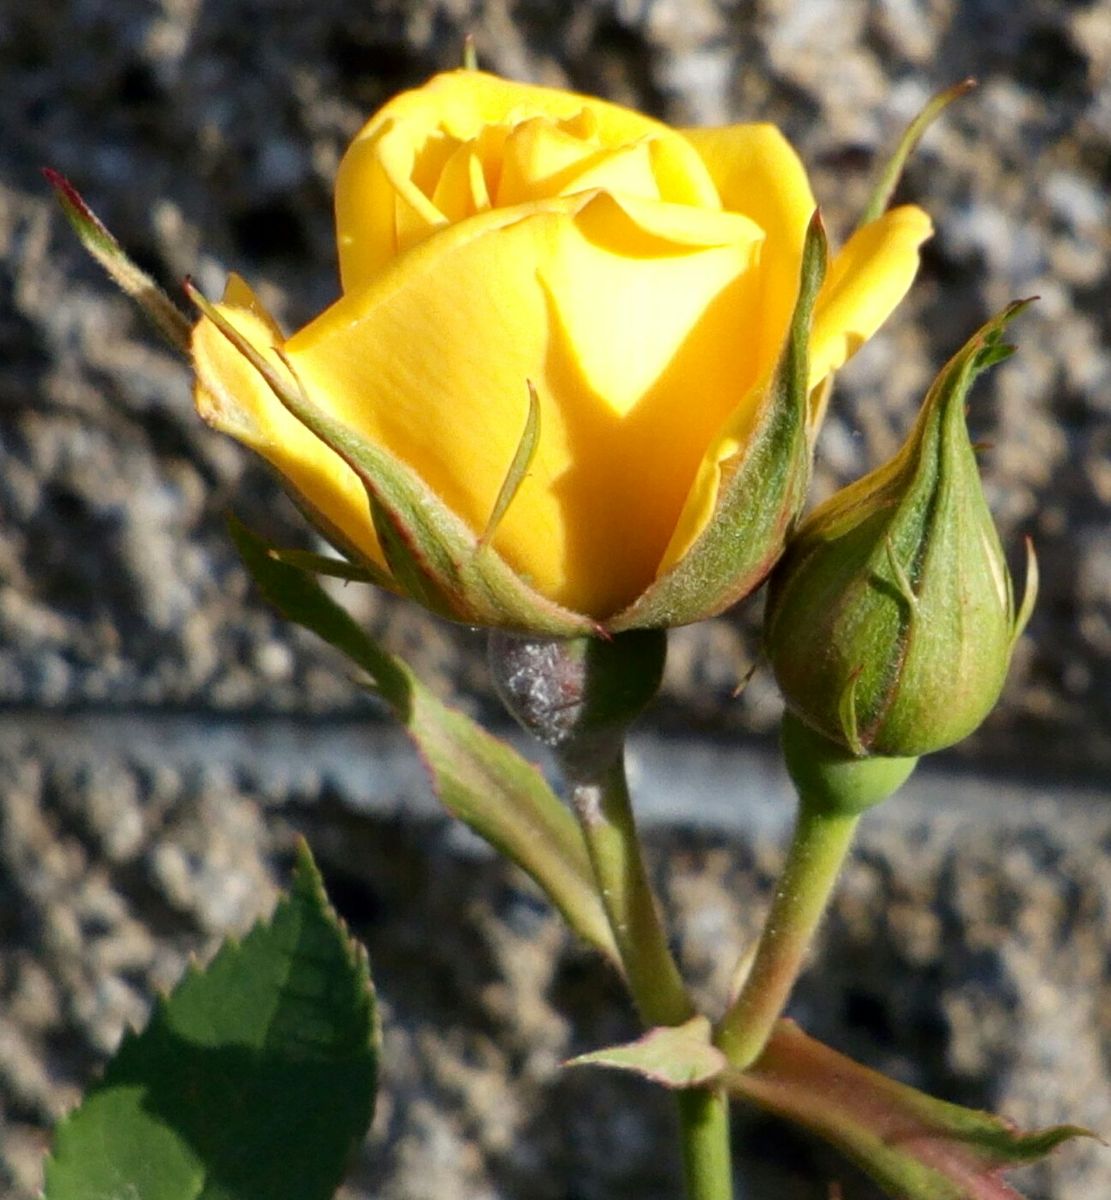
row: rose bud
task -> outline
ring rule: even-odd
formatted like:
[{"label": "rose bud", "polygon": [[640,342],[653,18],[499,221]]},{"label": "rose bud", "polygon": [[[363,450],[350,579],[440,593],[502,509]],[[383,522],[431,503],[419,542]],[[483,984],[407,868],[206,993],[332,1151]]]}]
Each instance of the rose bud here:
[{"label": "rose bud", "polygon": [[1030,552],[1025,597],[1016,615],[1011,578],[984,495],[965,417],[965,397],[977,374],[1013,351],[999,341],[1006,322],[1024,306],[1020,302],[984,326],[944,368],[929,393],[908,440],[891,461],[828,499],[803,523],[771,577],[764,630],[767,650],[789,710],[810,728],[859,755],[912,757],[951,745],[975,730],[999,698],[1014,646],[1031,612],[1036,594],[1036,564]]}]

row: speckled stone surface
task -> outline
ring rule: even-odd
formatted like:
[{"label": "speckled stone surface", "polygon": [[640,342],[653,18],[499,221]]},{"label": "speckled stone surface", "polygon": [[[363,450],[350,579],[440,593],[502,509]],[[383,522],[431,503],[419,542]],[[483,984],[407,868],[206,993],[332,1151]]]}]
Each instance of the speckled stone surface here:
[{"label": "speckled stone surface", "polygon": [[[772,119],[801,150],[834,235],[850,230],[878,157],[932,90],[973,74],[982,84],[927,136],[899,194],[926,207],[938,226],[914,291],[880,336],[843,373],[819,450],[818,493],[863,472],[894,450],[934,372],[980,321],[1018,295],[1042,298],[1013,330],[1021,352],[977,387],[970,412],[990,499],[1017,567],[1024,533],[1034,536],[1042,562],[1043,594],[999,710],[950,760],[975,768],[989,793],[1008,797],[1008,772],[1111,792],[1111,279],[1107,273],[1111,152],[1111,3],[1049,0],[618,0],[568,3],[496,0],[327,0],[304,6],[258,0],[72,0],[0,6],[0,547],[0,1175],[14,1200],[32,1195],[46,1130],[157,988],[266,906],[285,867],[293,828],[311,832],[341,906],[373,946],[390,1027],[383,1108],[351,1197],[674,1197],[679,1183],[656,1147],[670,1115],[640,1084],[557,1073],[559,1059],[632,1030],[616,988],[563,935],[516,878],[413,804],[420,782],[385,777],[377,713],[334,657],[275,618],[251,593],[222,527],[228,508],[285,545],[310,542],[274,481],[238,447],[201,427],[191,408],[188,376],[82,252],[49,200],[38,169],[49,164],[69,175],[134,256],[173,290],[187,273],[212,295],[232,268],[251,280],[287,326],[302,324],[336,295],[330,183],[346,141],[383,98],[458,60],[463,31],[474,31],[483,64],[508,76],[598,92],[680,124]],[[1096,800],[1033,807],[1004,832],[950,805],[867,832],[818,956],[827,993],[807,983],[797,1003],[809,1026],[859,1057],[961,1101],[1000,1107],[1031,1123],[1076,1118],[1109,1133],[1108,827]],[[756,915],[783,841],[774,831],[699,824],[697,796],[652,825],[653,846],[690,969],[711,994]],[[734,739],[774,729],[778,701],[763,670],[734,698],[755,656],[759,604],[673,635],[665,694],[650,720],[659,734]],[[353,587],[344,602],[437,686],[492,715],[480,639]],[[748,1188],[755,1200],[825,1200],[835,1161],[757,1120],[738,1132],[767,1158]],[[367,730],[365,771],[358,744],[337,744],[338,767],[260,773],[260,740],[338,728]],[[1108,1152],[1070,1149],[1026,1183],[1036,1200],[1088,1200],[1111,1192]],[[174,754],[135,757],[134,739],[173,739]],[[871,1195],[858,1179],[846,1177],[845,1200]],[[627,1098],[645,1106],[643,1118],[616,1116]],[[42,732],[50,713],[82,721]]]},{"label": "speckled stone surface", "polygon": [[[843,236],[863,202],[874,163],[933,89],[971,74],[982,84],[932,131],[908,170],[901,197],[924,205],[938,224],[917,286],[881,336],[844,372],[820,448],[818,493],[871,467],[893,451],[933,373],[979,322],[1015,296],[1042,296],[1014,330],[1022,352],[980,386],[973,398],[972,431],[993,447],[983,456],[987,489],[1017,567],[1024,533],[1034,536],[1043,564],[1043,597],[1001,708],[963,753],[1000,760],[1034,752],[1067,767],[1111,767],[1111,586],[1107,206],[1111,121],[1111,13],[1105,4],[856,2],[491,4],[419,3],[256,5],[74,0],[61,6],[10,5],[1,15],[0,76],[8,122],[0,190],[0,241],[5,253],[0,366],[0,701],[15,705],[193,706],[326,712],[358,708],[361,699],[313,651],[252,604],[221,525],[229,505],[281,542],[305,542],[302,526],[263,469],[193,417],[185,372],[84,256],[47,197],[37,168],[48,163],[70,175],[132,253],[172,289],[186,273],[215,294],[232,268],[247,276],[291,328],[318,312],[336,293],[329,187],[340,152],[368,113],[389,94],[457,61],[463,29],[474,30],[483,63],[505,75],[596,91],[681,123],[770,118],[786,130],[810,167],[832,231]],[[729,732],[772,728],[777,707],[762,679],[736,702],[730,696],[754,658],[758,602],[674,639],[666,720]],[[377,599],[350,597],[395,646],[414,650],[427,674],[471,688],[482,678],[474,641]]]},{"label": "speckled stone surface", "polygon": [[[351,1170],[348,1199],[424,1200],[430,1194],[499,1198],[632,1197],[667,1200],[680,1194],[667,1099],[636,1079],[559,1068],[569,1056],[634,1036],[635,1018],[608,969],[574,942],[521,878],[437,814],[401,737],[351,723],[314,738],[293,724],[202,728],[188,715],[155,719],[55,717],[0,722],[0,768],[7,783],[0,823],[0,1093],[4,1108],[0,1155],[12,1198],[32,1196],[50,1122],[70,1104],[129,1024],[142,1024],[151,996],[177,979],[189,955],[210,953],[222,932],[243,930],[269,906],[288,871],[295,832],[309,836],[341,914],[371,952],[384,1022],[383,1090],[372,1136]],[[931,772],[912,782],[905,796],[869,818],[790,1012],[804,1027],[862,1061],[953,1101],[997,1110],[1031,1127],[1071,1120],[1103,1131],[1111,1121],[1111,1081],[1107,1074],[1111,809],[1098,791],[1059,798],[1052,789]],[[738,955],[756,931],[781,856],[791,807],[771,757],[649,738],[634,742],[633,767],[659,889],[677,936],[683,970],[709,1011],[720,1010]],[[826,1200],[828,1182],[841,1181],[846,1200],[875,1200],[876,1192],[831,1152],[752,1112],[738,1112],[736,1145],[741,1195],[759,1200]],[[1088,1200],[1111,1187],[1111,1156],[1089,1142],[1068,1147],[1023,1177],[1031,1200]],[[715,789],[717,809],[696,810],[699,777]],[[684,824],[666,819],[678,793],[690,815]]]}]

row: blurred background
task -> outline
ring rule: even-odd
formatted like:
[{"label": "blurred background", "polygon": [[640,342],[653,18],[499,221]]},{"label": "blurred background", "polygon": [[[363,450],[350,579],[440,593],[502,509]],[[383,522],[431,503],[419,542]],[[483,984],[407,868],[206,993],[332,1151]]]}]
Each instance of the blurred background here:
[{"label": "blurred background", "polygon": [[[910,298],[841,376],[819,449],[816,497],[870,469],[896,449],[933,374],[979,323],[1016,296],[1041,298],[1011,329],[1021,352],[978,384],[969,410],[990,501],[1020,579],[1023,536],[1033,536],[1042,566],[1042,593],[1000,706],[978,733],[923,772],[918,788],[870,819],[794,1011],[810,1029],[870,1064],[959,1102],[1000,1109],[1029,1125],[1070,1119],[1111,1134],[1111,530],[1111,280],[1108,257],[1111,174],[1111,4],[1106,0],[344,0],[70,0],[54,5],[0,1],[0,625],[0,1195],[33,1196],[49,1127],[187,959],[264,912],[285,875],[295,831],[308,832],[341,910],[368,944],[382,991],[387,1032],[384,1094],[375,1128],[345,1194],[412,1200],[435,1194],[504,1200],[677,1196],[666,1103],[639,1082],[558,1072],[562,1058],[632,1032],[634,1020],[605,971],[569,941],[522,880],[440,819],[408,749],[333,656],[277,619],[252,592],[223,528],[228,510],[280,545],[313,543],[267,470],[194,416],[188,373],[84,254],[46,193],[41,166],[66,173],[134,257],[175,295],[185,274],[215,296],[230,269],[244,274],[287,328],[299,327],[337,296],[330,188],[344,146],[382,100],[460,61],[464,33],[474,33],[481,65],[508,77],[597,93],[680,125],[773,120],[800,151],[834,236],[852,229],[878,164],[931,93],[971,74],[981,83],[926,135],[897,196],[924,206],[938,227]],[[759,597],[722,618],[673,633],[666,685],[636,744],[646,827],[687,970],[709,998],[723,994],[737,950],[757,927],[791,811],[773,756],[779,703],[758,651]],[[354,586],[343,602],[443,693],[486,721],[502,722],[487,683],[481,637]],[[743,1197],[824,1200],[837,1180],[846,1200],[872,1200],[870,1186],[813,1143],[749,1115],[737,1122]],[[1084,1200],[1111,1193],[1111,1152],[1074,1146],[1021,1178],[1033,1200]]]}]

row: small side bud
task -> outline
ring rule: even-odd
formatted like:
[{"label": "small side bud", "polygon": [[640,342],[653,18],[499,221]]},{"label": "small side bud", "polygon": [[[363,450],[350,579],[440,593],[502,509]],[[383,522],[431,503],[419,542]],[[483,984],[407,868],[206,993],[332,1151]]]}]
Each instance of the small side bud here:
[{"label": "small side bud", "polygon": [[894,459],[831,498],[805,521],[773,575],[769,591],[765,633],[769,657],[789,709],[805,724],[858,756],[914,757],[958,742],[978,726],[999,698],[1016,637],[1033,601],[1028,597],[1016,616],[1012,582],[983,491],[965,420],[965,399],[974,377],[1013,350],[999,341],[1004,326],[1025,304],[1014,304],[978,332],[945,367],[929,393],[910,437]]},{"label": "small side bud", "polygon": [[635,630],[606,639],[590,637],[550,638],[514,634],[496,630],[489,635],[488,654],[495,689],[509,712],[525,729],[554,751],[571,780],[583,778],[609,765],[620,752],[628,728],[659,690],[666,656],[666,633],[661,630]]}]

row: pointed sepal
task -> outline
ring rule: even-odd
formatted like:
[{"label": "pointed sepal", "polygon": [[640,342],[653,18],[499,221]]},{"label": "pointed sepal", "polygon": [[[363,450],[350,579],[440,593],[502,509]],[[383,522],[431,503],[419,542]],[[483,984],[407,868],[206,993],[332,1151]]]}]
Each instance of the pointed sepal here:
[{"label": "pointed sepal", "polygon": [[270,553],[275,560],[315,575],[350,582],[369,583],[379,587],[390,588],[393,583],[384,572],[375,570],[363,562],[354,562],[350,560],[299,549],[273,549]]},{"label": "pointed sepal", "polygon": [[892,156],[885,162],[860,220],[860,224],[864,225],[879,218],[887,209],[899,183],[903,170],[924,134],[950,104],[974,89],[977,85],[975,79],[967,78],[933,95],[905,130]]},{"label": "pointed sepal", "polygon": [[701,533],[678,562],[654,581],[637,600],[605,625],[612,631],[649,627],[669,627],[690,623],[719,613],[758,587],[778,558],[804,504],[811,462],[808,374],[810,331],[815,302],[826,272],[829,248],[819,213],[815,213],[808,230],[802,258],[799,293],[790,327],[776,370],[760,398],[754,432],[740,451],[720,465],[721,478],[715,510]]},{"label": "pointed sepal", "polygon": [[[599,632],[594,619],[571,611],[540,595],[524,581],[491,546],[486,546],[411,468],[330,414],[310,396],[277,346],[280,368],[248,341],[225,316],[190,285],[187,292],[198,308],[259,373],[276,398],[286,409],[351,467],[366,488],[375,528],[393,580],[403,591],[437,613],[461,623],[561,636]],[[530,417],[522,442],[527,467]],[[516,490],[511,479],[506,486]]]},{"label": "pointed sepal", "polygon": [[88,253],[97,260],[116,284],[134,300],[172,348],[185,355],[189,354],[191,326],[189,321],[154,280],[129,258],[119,243],[90,208],[70,181],[53,169],[43,168],[43,174],[53,190],[64,214]]}]

